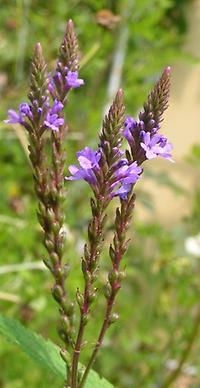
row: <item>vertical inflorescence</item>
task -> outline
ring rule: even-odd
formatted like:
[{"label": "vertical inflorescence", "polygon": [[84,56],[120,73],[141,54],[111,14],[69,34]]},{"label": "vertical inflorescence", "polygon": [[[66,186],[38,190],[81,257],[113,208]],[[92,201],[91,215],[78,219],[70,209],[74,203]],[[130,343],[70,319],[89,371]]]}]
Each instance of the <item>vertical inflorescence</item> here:
[{"label": "vertical inflorescence", "polygon": [[146,160],[155,158],[158,156],[171,160],[172,145],[168,142],[167,138],[159,133],[160,125],[163,119],[163,112],[167,109],[168,105],[170,85],[170,77],[171,71],[170,66],[164,69],[163,73],[158,81],[149,95],[146,103],[144,104],[143,109],[139,114],[139,120],[136,120],[130,116],[127,116],[125,122],[125,128],[124,135],[130,146],[130,150],[126,154],[129,161],[136,161],[140,165]]},{"label": "vertical inflorescence", "polygon": [[[30,144],[30,157],[33,166],[36,192],[39,200],[39,206],[38,217],[44,232],[44,244],[50,256],[44,260],[45,265],[49,268],[53,275],[55,282],[51,293],[60,306],[60,315],[59,333],[67,349],[72,342],[73,316],[73,305],[67,297],[65,287],[65,281],[69,271],[69,264],[63,264],[62,261],[65,239],[65,235],[63,231],[64,216],[63,205],[64,196],[63,191],[63,171],[65,163],[65,156],[63,148],[63,144],[65,127],[63,111],[63,105],[59,97],[53,100],[53,104],[50,108],[50,101],[48,89],[49,80],[46,71],[46,66],[42,57],[40,44],[37,44],[35,54],[31,66],[29,99],[31,103],[30,107],[33,117],[33,132],[29,130]],[[52,138],[52,160],[47,160],[45,145],[48,129],[52,130],[51,134]]]},{"label": "vertical inflorescence", "polygon": [[[135,203],[135,195],[133,191],[136,180],[129,185],[129,191],[124,195],[119,195],[120,199],[120,207],[116,208],[116,213],[114,227],[115,230],[112,244],[110,246],[109,253],[111,260],[112,266],[109,272],[104,294],[106,298],[106,306],[103,320],[95,346],[82,377],[79,386],[81,388],[85,383],[89,372],[96,358],[98,352],[103,342],[107,330],[111,324],[117,321],[119,317],[117,313],[112,312],[114,305],[116,296],[121,286],[121,282],[125,276],[125,272],[120,267],[121,262],[127,249],[130,240],[127,237],[127,233],[133,214]],[[132,117],[127,116],[124,124],[125,128],[123,132],[124,136],[128,141],[131,149],[126,151],[126,155],[130,165],[136,162],[138,166],[147,159],[149,155],[146,150],[146,156],[143,144],[144,133],[149,133],[156,141],[153,142],[154,150],[150,149],[154,157],[158,155],[170,159],[171,144],[167,150],[168,145],[166,137],[163,146],[161,142],[161,135],[157,135],[155,139],[155,134],[158,130],[164,112],[168,105],[170,80],[170,68],[166,68],[161,77],[148,97],[148,101],[144,106],[144,110],[139,114],[140,119],[136,122]],[[162,149],[164,147],[164,153]]]},{"label": "vertical inflorescence", "polygon": [[98,275],[99,265],[99,258],[104,237],[104,227],[106,219],[105,211],[112,197],[112,191],[111,187],[121,155],[119,148],[121,146],[122,134],[122,130],[124,119],[124,113],[123,94],[121,89],[117,94],[108,114],[105,118],[100,136],[100,143],[96,153],[88,148],[78,153],[79,162],[81,166],[82,174],[79,178],[86,179],[93,189],[94,197],[91,201],[92,218],[89,223],[88,230],[88,243],[85,244],[84,255],[82,259],[82,268],[85,284],[84,292],[82,294],[78,288],[77,293],[77,299],[80,309],[80,320],[79,329],[75,346],[72,367],[72,386],[76,387],[78,383],[78,362],[83,340],[84,328],[89,319],[90,307],[96,296],[97,289],[94,285],[96,279]]},{"label": "vertical inflorescence", "polygon": [[161,121],[163,121],[163,115],[164,111],[168,108],[169,95],[170,91],[170,77],[171,71],[170,67],[164,68],[164,70],[160,78],[149,95],[147,101],[144,105],[144,110],[139,113],[139,119],[143,121],[146,131],[150,131],[153,128],[158,127]]},{"label": "vertical inflorescence", "polygon": [[[32,163],[35,186],[35,190],[39,201],[38,218],[43,230],[44,239],[44,243],[49,255],[44,261],[45,265],[49,268],[54,278],[54,285],[52,288],[52,295],[59,305],[60,317],[60,321],[58,331],[65,345],[61,352],[61,354],[67,365],[68,372],[69,368],[67,362],[66,351],[73,347],[73,304],[67,295],[65,282],[69,272],[69,265],[63,262],[63,256],[65,240],[64,223],[64,211],[63,207],[64,195],[64,168],[66,160],[64,149],[64,140],[67,127],[65,123],[63,109],[67,101],[67,95],[72,88],[76,88],[84,84],[83,80],[78,79],[78,47],[72,21],[68,21],[65,34],[61,45],[58,59],[56,69],[53,75],[47,75],[47,67],[43,57],[42,50],[40,43],[36,45],[34,54],[31,65],[29,98],[30,104],[24,103],[20,104],[18,112],[11,110],[8,111],[8,119],[5,123],[18,123],[25,127],[28,132],[30,144],[29,149],[30,159]],[[47,140],[50,133],[51,158],[47,157]]]},{"label": "vertical inflorescence", "polygon": [[[69,273],[69,263],[63,263],[63,256],[65,243],[63,202],[64,198],[64,169],[66,159],[64,149],[64,141],[67,129],[63,110],[70,90],[82,86],[84,81],[78,78],[78,44],[71,19],[67,24],[64,37],[60,47],[56,69],[52,75],[48,75],[40,43],[36,45],[31,67],[30,79],[29,104],[25,103],[20,104],[19,111],[9,110],[7,123],[19,123],[28,131],[29,139],[29,154],[32,165],[36,194],[39,202],[38,219],[43,230],[44,244],[48,252],[48,257],[43,261],[54,277],[54,284],[52,288],[52,295],[59,305],[60,319],[58,332],[64,343],[64,347],[61,351],[61,355],[65,362],[67,370],[66,387],[80,388],[84,385],[91,367],[103,342],[106,332],[110,325],[118,319],[118,314],[112,312],[116,296],[121,286],[121,282],[125,275],[124,271],[121,267],[121,263],[127,249],[129,242],[127,235],[135,204],[134,186],[142,173],[141,165],[144,161],[160,156],[172,161],[171,156],[172,145],[168,142],[167,138],[159,133],[160,125],[164,112],[168,105],[170,81],[170,67],[166,68],[150,94],[137,121],[130,116],[124,117],[125,108],[122,89],[118,91],[111,107],[103,122],[97,150],[86,147],[77,153],[78,165],[69,166],[70,175],[65,180],[85,180],[91,187],[93,196],[90,202],[92,215],[88,227],[87,240],[81,262],[84,284],[84,289],[77,288],[76,297],[80,312],[78,330],[75,336],[74,313],[74,303],[70,301],[66,291],[66,279]],[[101,326],[96,343],[84,372],[80,376],[78,365],[84,342],[85,329],[90,317],[91,306],[97,295],[96,281],[98,277],[100,264],[100,257],[104,239],[107,207],[114,197],[119,197],[120,203],[116,210],[114,225],[114,234],[109,250],[111,266],[104,289],[106,304]],[[123,137],[129,142],[129,148],[125,152],[121,149]],[[47,156],[47,140],[50,132],[51,158]],[[68,354],[71,350],[71,362]]]}]

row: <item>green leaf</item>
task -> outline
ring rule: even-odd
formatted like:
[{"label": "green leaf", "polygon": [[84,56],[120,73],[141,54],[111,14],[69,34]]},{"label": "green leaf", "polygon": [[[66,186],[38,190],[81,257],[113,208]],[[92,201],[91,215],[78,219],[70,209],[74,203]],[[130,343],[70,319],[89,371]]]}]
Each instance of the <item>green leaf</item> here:
[{"label": "green leaf", "polygon": [[[64,361],[61,358],[59,352],[59,347],[49,340],[45,340],[42,336],[24,327],[19,321],[5,317],[0,314],[0,334],[4,336],[7,340],[14,344],[18,346],[34,361],[41,367],[47,369],[55,375],[64,379],[65,377],[66,370]],[[111,388],[114,386],[103,378],[100,377],[95,371],[91,370],[87,381],[85,385],[86,388]]]}]

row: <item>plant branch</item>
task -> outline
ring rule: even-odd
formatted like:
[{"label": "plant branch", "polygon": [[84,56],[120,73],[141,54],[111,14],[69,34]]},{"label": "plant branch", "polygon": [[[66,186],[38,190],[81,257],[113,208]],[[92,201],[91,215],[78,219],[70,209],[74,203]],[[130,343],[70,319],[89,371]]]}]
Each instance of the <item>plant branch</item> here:
[{"label": "plant branch", "polygon": [[126,240],[126,232],[128,228],[130,221],[132,217],[132,213],[134,206],[135,198],[135,194],[129,193],[127,200],[121,200],[121,207],[116,209],[115,228],[115,234],[113,239],[113,243],[110,247],[110,255],[112,263],[112,268],[109,273],[108,278],[108,282],[105,289],[105,295],[107,300],[103,323],[101,327],[97,341],[93,352],[90,358],[80,383],[79,388],[83,387],[87,378],[89,372],[96,358],[98,352],[103,342],[105,334],[110,325],[115,322],[118,318],[118,314],[114,313],[112,315],[112,311],[117,293],[121,287],[121,281],[124,277],[124,272],[120,270],[120,264],[123,257],[127,249],[128,244],[130,240]]}]

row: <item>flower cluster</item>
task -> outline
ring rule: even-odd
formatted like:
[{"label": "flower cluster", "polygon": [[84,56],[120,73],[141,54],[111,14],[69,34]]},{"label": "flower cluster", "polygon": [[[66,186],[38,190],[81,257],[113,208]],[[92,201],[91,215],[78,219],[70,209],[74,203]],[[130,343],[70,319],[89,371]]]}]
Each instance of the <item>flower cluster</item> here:
[{"label": "flower cluster", "polygon": [[[42,123],[41,123],[45,128],[49,128],[53,130],[54,131],[58,131],[60,126],[64,125],[64,119],[59,117],[58,113],[62,111],[63,107],[63,104],[59,101],[55,99],[54,103],[53,103],[52,107],[50,106],[48,102],[46,102],[45,107],[45,115]],[[33,107],[27,103],[20,103],[18,112],[12,109],[8,110],[8,119],[3,121],[6,123],[9,124],[16,124],[18,123],[26,127],[26,119],[27,119],[32,122],[33,118]],[[38,116],[42,115],[43,110],[40,106],[37,110]]]},{"label": "flower cluster", "polygon": [[[80,167],[73,165],[69,166],[70,177],[66,177],[67,180],[84,180],[90,184],[93,189],[100,188],[101,183],[99,178],[99,174],[101,162],[102,152],[100,147],[97,152],[88,147],[86,147],[77,153],[77,157]],[[129,193],[131,189],[133,184],[138,180],[142,170],[137,164],[137,162],[133,162],[129,164],[126,158],[123,158],[116,162],[112,167],[112,174],[111,178],[108,182],[109,186],[108,191],[110,199],[111,199],[115,196],[119,196],[123,200],[127,198],[127,194]],[[121,154],[120,150],[116,150],[116,154],[120,152],[120,156]]]},{"label": "flower cluster", "polygon": [[146,160],[155,158],[159,156],[172,161],[171,154],[173,147],[171,143],[169,143],[166,137],[158,133],[163,117],[163,113],[168,107],[170,84],[171,67],[166,67],[157,83],[149,94],[147,100],[143,106],[143,110],[139,114],[139,121],[134,120],[131,116],[127,116],[124,123],[125,128],[123,132],[124,137],[126,138],[129,144],[131,152],[127,153],[129,160],[137,161],[138,165],[140,165]]},{"label": "flower cluster", "polygon": [[64,119],[59,117],[58,113],[62,110],[64,106],[60,101],[56,100],[55,100],[52,107],[48,109],[44,123],[45,127],[52,129],[54,131],[58,131],[60,126],[62,126],[64,123]]},{"label": "flower cluster", "polygon": [[158,156],[160,156],[171,161],[173,161],[171,157],[171,152],[173,148],[172,144],[168,141],[166,137],[158,133],[159,128],[160,126],[152,119],[149,121],[148,126],[149,131],[145,131],[145,125],[142,120],[136,121],[131,116],[127,116],[125,122],[125,128],[123,132],[124,137],[126,138],[129,144],[135,159],[140,165],[144,160],[156,158]]},{"label": "flower cluster", "polygon": [[7,119],[3,121],[7,124],[14,124],[18,123],[22,125],[24,125],[26,117],[30,119],[30,121],[33,117],[29,104],[25,103],[21,103],[19,106],[19,109],[17,113],[15,110],[11,109],[8,110],[8,119]]},{"label": "flower cluster", "polygon": [[71,71],[66,67],[65,66],[62,70],[62,74],[60,71],[56,71],[55,75],[51,78],[50,79],[48,87],[50,94],[55,98],[57,91],[64,96],[70,89],[74,88],[78,88],[84,84],[84,80],[78,78],[78,71]]}]

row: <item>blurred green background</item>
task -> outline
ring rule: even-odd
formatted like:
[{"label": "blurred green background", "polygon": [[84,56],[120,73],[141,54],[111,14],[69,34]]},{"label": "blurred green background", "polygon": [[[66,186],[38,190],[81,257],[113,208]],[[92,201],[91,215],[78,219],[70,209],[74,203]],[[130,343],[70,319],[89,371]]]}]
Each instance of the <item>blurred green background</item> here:
[{"label": "blurred green background", "polygon": [[[85,86],[71,93],[66,113],[70,131],[66,144],[69,165],[75,158],[75,152],[87,145],[95,148],[103,114],[112,97],[118,82],[125,90],[127,113],[135,115],[140,108],[153,84],[160,74],[163,67],[170,64],[175,70],[171,105],[177,103],[177,82],[180,66],[189,66],[189,72],[199,67],[198,54],[186,49],[191,23],[195,20],[194,3],[200,6],[199,1],[185,0],[88,0],[84,1],[74,0],[45,1],[33,0],[1,0],[0,19],[0,172],[1,176],[0,211],[0,311],[8,316],[17,318],[28,327],[59,343],[56,331],[58,312],[49,292],[52,284],[51,276],[40,263],[46,254],[42,246],[40,232],[36,217],[36,201],[34,196],[31,171],[27,156],[26,135],[18,126],[8,127],[2,123],[8,108],[16,108],[21,101],[26,101],[30,60],[35,42],[41,41],[50,71],[54,65],[59,45],[64,32],[66,20],[72,17],[78,34],[81,56],[81,68],[80,75],[85,81]],[[166,134],[169,121],[175,145],[184,139],[188,146],[177,153],[176,167],[156,161],[146,167],[144,179],[139,183],[137,191],[137,207],[130,235],[132,242],[125,259],[127,275],[115,307],[121,318],[111,328],[94,368],[119,388],[161,386],[167,373],[173,370],[189,341],[199,309],[200,242],[197,237],[200,229],[200,187],[199,183],[200,159],[200,146],[191,139],[192,124],[187,133],[181,130],[181,122],[176,122],[173,109],[165,122]],[[68,286],[72,297],[81,281],[80,260],[90,212],[88,201],[90,193],[86,183],[67,184],[66,202],[65,206],[67,235],[66,257],[71,263],[72,269]],[[17,349],[1,338],[0,355],[0,387],[7,388],[62,386],[62,382],[42,371]],[[173,387],[200,387],[200,340],[197,334],[192,349],[182,371]],[[93,319],[89,325],[88,340],[92,343],[103,311],[104,299],[100,297],[94,308]],[[104,284],[110,262],[105,248],[99,288]],[[107,248],[112,234],[112,224],[109,224],[106,242]],[[121,71],[117,71],[117,83],[112,77],[121,59]],[[85,359],[92,348],[90,344],[85,351]],[[197,121],[193,112],[193,121]]]}]

